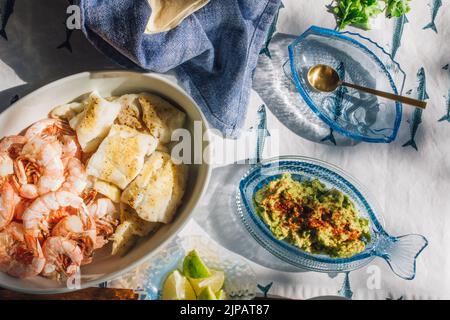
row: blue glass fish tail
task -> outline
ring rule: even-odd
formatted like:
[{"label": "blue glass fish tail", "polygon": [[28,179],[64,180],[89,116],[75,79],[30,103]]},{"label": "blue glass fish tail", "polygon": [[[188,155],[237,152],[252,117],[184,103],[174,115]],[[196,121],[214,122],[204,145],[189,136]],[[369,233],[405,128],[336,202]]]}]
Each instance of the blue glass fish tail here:
[{"label": "blue glass fish tail", "polygon": [[414,279],[416,271],[416,259],[428,244],[428,242],[426,238],[420,235],[414,234],[406,235],[398,237],[392,237],[384,233],[381,237],[379,246],[375,253],[376,255],[385,259],[388,264],[394,273],[405,280],[410,280]]}]

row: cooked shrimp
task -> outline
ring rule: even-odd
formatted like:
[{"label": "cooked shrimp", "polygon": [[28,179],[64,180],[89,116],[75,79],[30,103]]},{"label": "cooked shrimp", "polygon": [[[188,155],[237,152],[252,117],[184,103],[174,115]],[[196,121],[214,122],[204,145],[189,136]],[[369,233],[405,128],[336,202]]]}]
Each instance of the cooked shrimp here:
[{"label": "cooked shrimp", "polygon": [[46,262],[41,274],[47,277],[54,277],[59,275],[57,274],[64,274],[68,276],[75,274],[81,265],[83,258],[83,254],[75,241],[62,237],[57,236],[47,238],[44,243],[42,249]]},{"label": "cooked shrimp", "polygon": [[66,159],[75,158],[80,159],[82,154],[80,145],[79,144],[77,140],[76,136],[73,136],[65,135],[60,138],[62,145],[62,156],[63,162],[65,158]]},{"label": "cooked shrimp", "polygon": [[118,220],[114,217],[117,213],[117,209],[113,202],[109,199],[105,198],[101,198],[96,201],[88,206],[89,213],[94,218],[96,226],[97,236],[97,249],[104,245],[108,241],[100,241],[100,238],[106,239],[110,237],[114,232],[118,224]]},{"label": "cooked shrimp", "polygon": [[12,255],[13,258],[10,263],[8,269],[3,271],[14,277],[22,278],[26,278],[35,276],[39,275],[42,270],[44,266],[46,261],[41,248],[38,244],[38,254],[36,255],[32,253],[24,243],[20,243],[22,244],[16,246]]},{"label": "cooked shrimp", "polygon": [[29,140],[36,138],[44,138],[61,135],[74,135],[74,131],[72,130],[67,122],[57,119],[44,119],[35,123],[28,128],[25,133],[25,137]]},{"label": "cooked shrimp", "polygon": [[17,202],[17,195],[13,187],[7,179],[3,184],[0,189],[0,230],[6,227],[12,220],[14,216],[15,207]]},{"label": "cooked shrimp", "polygon": [[56,225],[52,230],[52,236],[60,236],[76,241],[83,255],[83,264],[91,261],[92,254],[96,246],[96,228],[94,220],[90,218],[86,220],[76,215],[72,215],[64,218],[59,222]]},{"label": "cooked shrimp", "polygon": [[98,194],[98,192],[94,189],[88,188],[90,189],[85,189],[81,195],[80,196],[88,207],[94,202]]},{"label": "cooked shrimp", "polygon": [[0,153],[0,177],[5,177],[11,174],[13,174],[13,161],[7,153]]},{"label": "cooked shrimp", "polygon": [[81,195],[87,185],[88,179],[86,172],[81,161],[75,158],[70,158],[67,162],[66,170],[67,174],[66,181],[62,184],[61,190],[68,191],[73,193],[77,195]]},{"label": "cooked shrimp", "polygon": [[32,201],[32,200],[27,199],[19,197],[18,196],[18,200],[19,200],[15,207],[14,216],[14,220],[21,221],[22,221],[22,218],[23,214],[27,208],[31,205]]},{"label": "cooked shrimp", "polygon": [[52,192],[39,197],[27,208],[22,217],[25,233],[25,240],[31,249],[36,250],[35,246],[36,240],[49,233],[49,219],[52,213],[53,212],[57,212],[62,209],[69,208],[75,209],[79,214],[82,219],[86,219],[86,224],[88,224],[89,214],[83,200],[78,196],[66,191],[59,191],[55,192]]},{"label": "cooked shrimp", "polygon": [[10,153],[14,152],[16,156],[19,152],[18,150],[14,150],[14,147],[18,145],[21,148],[27,141],[26,137],[20,136],[10,136],[4,138],[0,143],[0,177],[5,177],[14,173],[13,160]]},{"label": "cooked shrimp", "polygon": [[89,214],[94,218],[97,225],[97,233],[101,233],[102,229],[108,235],[114,234],[114,227],[117,226],[117,220],[115,217],[117,214],[117,209],[113,202],[109,199],[105,198],[101,198],[96,201],[89,206],[88,205]]},{"label": "cooked shrimp", "polygon": [[1,232],[3,233],[12,236],[13,240],[21,242],[24,242],[24,233],[23,226],[21,223],[17,222],[12,222]]},{"label": "cooked shrimp", "polygon": [[20,155],[15,159],[14,164],[14,171],[16,178],[17,182],[21,184],[26,184],[30,178],[34,181],[34,179],[40,177],[39,169],[37,165],[36,160]]},{"label": "cooked shrimp", "polygon": [[95,224],[93,220],[88,217],[87,220],[85,217],[77,215],[72,215],[64,218],[59,221],[52,230],[52,236],[61,236],[70,238],[73,240],[81,240],[84,238],[89,238],[91,242],[95,237]]},{"label": "cooked shrimp", "polygon": [[[56,145],[40,138],[34,138],[25,145],[22,151],[22,156],[23,156],[29,159],[34,159],[39,169],[40,175],[38,178],[37,184],[33,184],[28,181],[28,178],[26,185],[19,177],[19,182],[23,184],[20,193],[21,196],[32,199],[36,197],[36,195],[41,195],[58,190],[64,182],[64,167],[61,158],[61,149],[58,150]],[[23,172],[18,176],[24,176]]]},{"label": "cooked shrimp", "polygon": [[15,186],[19,193],[21,197],[28,199],[34,199],[38,197],[39,193],[37,188],[37,184],[41,175],[37,164],[35,160],[23,156],[19,156],[14,162],[14,171],[15,175],[12,180],[15,182]]},{"label": "cooked shrimp", "polygon": [[41,272],[45,264],[45,259],[39,243],[36,244],[37,250],[37,254],[35,254],[29,250],[24,242],[23,226],[19,223],[13,222],[0,233],[0,270],[7,273],[12,276],[20,278],[24,278],[36,276]]},{"label": "cooked shrimp", "polygon": [[12,147],[15,145],[23,146],[27,141],[27,138],[23,136],[17,135],[12,135],[14,136],[10,136],[3,138],[0,142],[0,152],[8,152],[12,151]]},{"label": "cooked shrimp", "polygon": [[108,215],[113,216],[118,212],[116,207],[115,205],[110,199],[106,198],[100,198],[95,201],[95,202],[88,206],[88,208],[90,215],[94,217],[96,219],[101,219]]},{"label": "cooked shrimp", "polygon": [[51,234],[54,236],[70,237],[76,234],[78,234],[82,233],[84,229],[83,227],[83,223],[81,219],[81,218],[76,215],[71,215],[73,216],[68,216],[59,221],[52,230]]}]

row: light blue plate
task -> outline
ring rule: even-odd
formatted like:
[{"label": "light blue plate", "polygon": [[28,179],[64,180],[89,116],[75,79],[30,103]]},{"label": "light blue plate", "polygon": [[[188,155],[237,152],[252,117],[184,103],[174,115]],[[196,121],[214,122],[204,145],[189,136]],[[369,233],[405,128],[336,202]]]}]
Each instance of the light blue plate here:
[{"label": "light blue plate", "polygon": [[[335,166],[321,161],[305,157],[288,156],[266,160],[250,169],[240,182],[236,200],[237,204],[237,213],[249,233],[267,250],[279,258],[297,267],[310,270],[329,273],[350,271],[366,265],[376,257],[380,257],[387,261],[393,272],[402,278],[410,280],[414,278],[416,271],[416,259],[428,243],[424,236],[412,234],[398,237],[391,236],[384,230],[378,215],[380,211],[375,201],[371,200],[368,193],[359,182]],[[316,254],[308,253],[289,243],[275,238],[269,228],[263,221],[256,212],[254,202],[254,194],[272,180],[277,179],[285,172],[291,173],[294,179],[301,181],[305,180],[318,179],[329,188],[334,188],[349,196],[353,202],[360,216],[370,220],[371,241],[367,243],[364,251],[349,258],[333,258],[323,254]]]},{"label": "light blue plate", "polygon": [[320,92],[311,87],[307,81],[307,74],[309,69],[316,64],[324,64],[329,65],[336,69],[343,80],[372,88],[397,94],[401,94],[404,86],[405,74],[400,67],[383,48],[371,40],[356,33],[346,32],[341,33],[333,30],[313,26],[300,36],[288,47],[290,60],[290,73],[299,93],[311,109],[328,125],[334,130],[345,136],[360,141],[386,143],[392,142],[396,137],[402,117],[402,105],[397,102],[360,92],[350,88],[341,87],[331,93]]}]

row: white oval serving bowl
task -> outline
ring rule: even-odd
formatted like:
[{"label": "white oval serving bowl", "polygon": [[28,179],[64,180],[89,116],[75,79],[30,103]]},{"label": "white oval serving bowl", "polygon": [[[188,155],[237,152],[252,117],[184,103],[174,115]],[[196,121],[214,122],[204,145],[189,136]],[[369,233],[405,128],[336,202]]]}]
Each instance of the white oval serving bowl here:
[{"label": "white oval serving bowl", "polygon": [[[194,138],[194,121],[200,121],[202,125],[201,138],[207,131],[207,123],[200,109],[190,96],[178,86],[160,75],[139,73],[123,71],[104,71],[99,72],[85,72],[66,77],[51,83],[31,93],[18,101],[0,114],[0,138],[18,133],[36,121],[47,117],[50,110],[56,106],[76,100],[87,93],[96,90],[104,97],[121,95],[129,93],[151,92],[161,96],[172,102],[187,114],[187,122],[186,127]],[[154,235],[142,238],[125,256],[113,256],[109,254],[110,246],[96,252],[92,263],[81,268],[81,276],[79,285],[69,288],[66,284],[39,277],[24,279],[13,278],[6,274],[0,272],[0,286],[9,289],[21,292],[39,294],[62,293],[95,286],[102,282],[111,280],[131,270],[157,252],[160,247],[170,241],[182,228],[191,217],[195,208],[207,186],[211,171],[210,165],[202,160],[202,164],[189,164],[189,177],[183,202],[177,213],[173,222],[160,228]],[[201,145],[202,159],[210,156],[207,141],[202,141]],[[200,150],[195,147],[191,150]]]}]

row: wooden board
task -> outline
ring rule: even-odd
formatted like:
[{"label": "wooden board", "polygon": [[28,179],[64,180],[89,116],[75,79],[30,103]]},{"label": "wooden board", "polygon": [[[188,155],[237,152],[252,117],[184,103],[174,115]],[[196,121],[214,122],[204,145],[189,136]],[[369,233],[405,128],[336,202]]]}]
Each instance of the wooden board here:
[{"label": "wooden board", "polygon": [[89,288],[69,293],[48,295],[35,295],[20,293],[0,288],[0,300],[138,300],[139,295],[132,290],[126,289],[97,288]]}]

